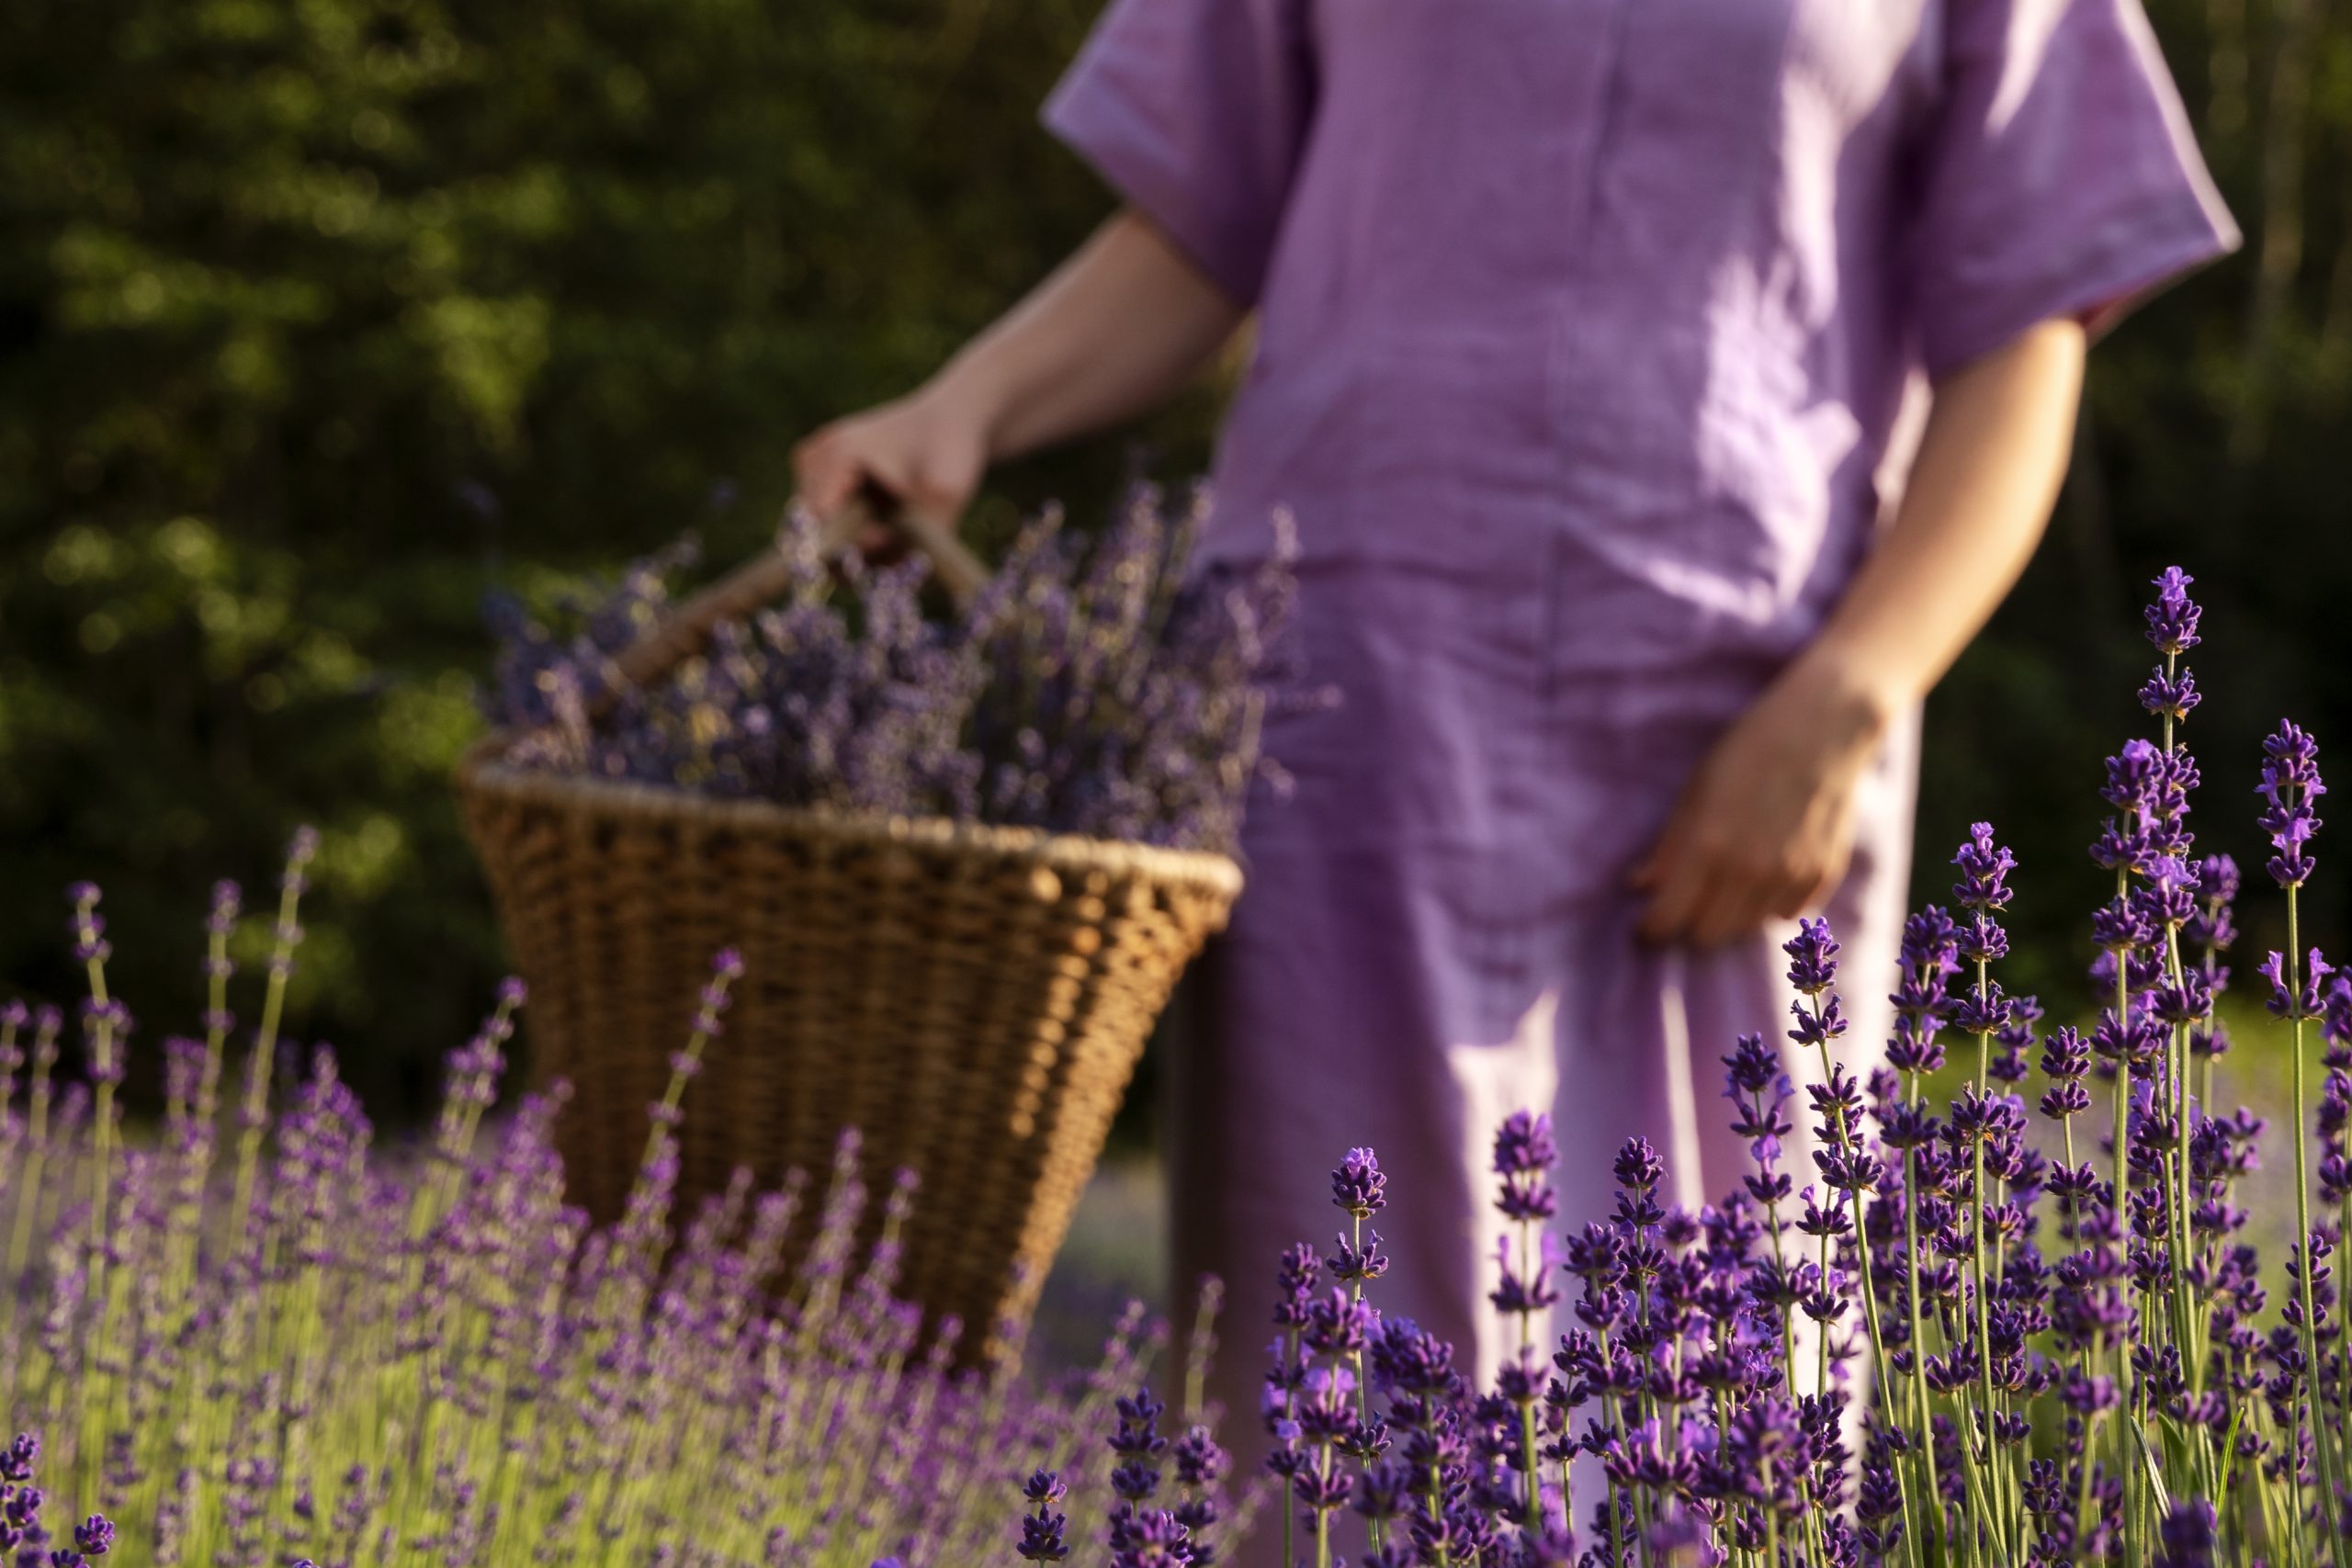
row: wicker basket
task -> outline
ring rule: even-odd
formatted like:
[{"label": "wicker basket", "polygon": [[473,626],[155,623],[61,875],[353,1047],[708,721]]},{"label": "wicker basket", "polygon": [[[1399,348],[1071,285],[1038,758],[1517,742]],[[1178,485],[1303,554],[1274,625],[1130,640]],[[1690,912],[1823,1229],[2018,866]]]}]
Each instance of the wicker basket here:
[{"label": "wicker basket", "polygon": [[[960,1316],[971,1354],[999,1343],[1002,1327],[1025,1322],[1152,1024],[1184,967],[1223,921],[1242,878],[1230,858],[1001,829],[809,811],[522,770],[503,761],[511,738],[492,735],[460,762],[458,791],[518,970],[532,988],[526,1017],[537,1078],[573,1086],[558,1131],[573,1199],[604,1220],[617,1213],[713,952],[733,944],[746,961],[724,1036],[689,1095],[681,1138],[681,1203],[723,1188],[740,1165],[769,1188],[791,1167],[821,1173],[842,1128],[859,1128],[869,1171],[910,1167],[922,1180],[905,1240],[902,1293],[932,1314]],[[633,679],[651,680],[697,645],[711,625],[774,593],[775,563],[763,558],[695,601],[623,662]],[[941,575],[967,591],[977,573],[948,557]]]}]

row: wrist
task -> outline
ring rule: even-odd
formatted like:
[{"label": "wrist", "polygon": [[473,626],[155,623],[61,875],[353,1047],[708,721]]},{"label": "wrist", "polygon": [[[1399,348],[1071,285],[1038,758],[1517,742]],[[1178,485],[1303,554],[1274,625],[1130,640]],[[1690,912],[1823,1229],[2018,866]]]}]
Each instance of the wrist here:
[{"label": "wrist", "polygon": [[951,361],[914,393],[911,401],[930,419],[965,434],[978,446],[985,465],[1007,457],[1010,398],[984,359],[967,353]]},{"label": "wrist", "polygon": [[1808,649],[1789,670],[1787,678],[1808,692],[1833,742],[1863,751],[1874,747],[1918,696],[1887,660],[1866,656],[1827,638]]}]

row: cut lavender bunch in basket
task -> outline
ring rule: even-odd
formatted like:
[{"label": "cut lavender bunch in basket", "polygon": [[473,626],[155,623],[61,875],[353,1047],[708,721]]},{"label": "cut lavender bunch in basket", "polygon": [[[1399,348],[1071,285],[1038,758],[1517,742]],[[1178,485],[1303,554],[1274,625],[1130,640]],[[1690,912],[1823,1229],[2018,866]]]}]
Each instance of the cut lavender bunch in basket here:
[{"label": "cut lavender bunch in basket", "polygon": [[700,654],[642,690],[619,678],[616,660],[674,607],[670,589],[691,558],[678,549],[630,567],[614,585],[556,605],[558,631],[502,599],[491,616],[501,648],[490,704],[493,720],[519,736],[509,761],[528,767],[805,807],[969,821],[1191,850],[1231,851],[1252,781],[1272,769],[1260,753],[1261,722],[1285,676],[1283,637],[1295,596],[1295,542],[1286,517],[1275,516],[1262,562],[1192,569],[1193,547],[1207,502],[1199,491],[1176,507],[1142,487],[1100,535],[1082,537],[1050,512],[1023,530],[992,579],[950,618],[926,615],[922,592],[930,571],[919,558],[882,568],[825,558],[816,520],[796,513],[778,540],[789,583],[776,604],[718,627]]}]

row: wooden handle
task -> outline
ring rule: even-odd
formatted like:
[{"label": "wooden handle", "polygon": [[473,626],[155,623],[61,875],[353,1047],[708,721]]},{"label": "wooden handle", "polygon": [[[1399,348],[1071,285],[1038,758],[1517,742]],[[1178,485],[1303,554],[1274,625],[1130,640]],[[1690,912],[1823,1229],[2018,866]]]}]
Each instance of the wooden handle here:
[{"label": "wooden handle", "polygon": [[[701,650],[719,624],[743,619],[783,596],[793,586],[795,567],[780,549],[770,548],[690,597],[660,625],[616,655],[614,665],[622,683],[639,688],[658,681]],[[948,526],[893,505],[877,506],[862,494],[837,511],[820,528],[820,546],[829,558],[856,550],[861,535],[876,525],[896,528],[929,558],[934,574],[958,605],[967,602],[988,580],[988,570]]]}]

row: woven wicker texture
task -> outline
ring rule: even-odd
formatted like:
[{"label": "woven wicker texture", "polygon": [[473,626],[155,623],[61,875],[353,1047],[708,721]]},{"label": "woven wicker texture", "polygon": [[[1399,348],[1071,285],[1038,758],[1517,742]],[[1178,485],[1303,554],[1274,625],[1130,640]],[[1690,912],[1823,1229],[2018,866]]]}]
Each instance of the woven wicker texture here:
[{"label": "woven wicker texture", "polygon": [[1002,1327],[1025,1323],[1148,1032],[1183,967],[1225,919],[1241,875],[1229,858],[955,824],[825,814],[525,771],[506,765],[496,736],[467,756],[457,780],[463,811],[532,1003],[525,1015],[537,1079],[573,1086],[558,1131],[573,1199],[602,1220],[617,1214],[713,953],[732,944],[746,964],[725,1029],[684,1105],[680,1213],[748,1167],[765,1189],[796,1166],[821,1180],[841,1128],[859,1128],[870,1184],[903,1165],[922,1179],[905,1243],[901,1292],[932,1314],[961,1317],[967,1354],[998,1345]]}]

